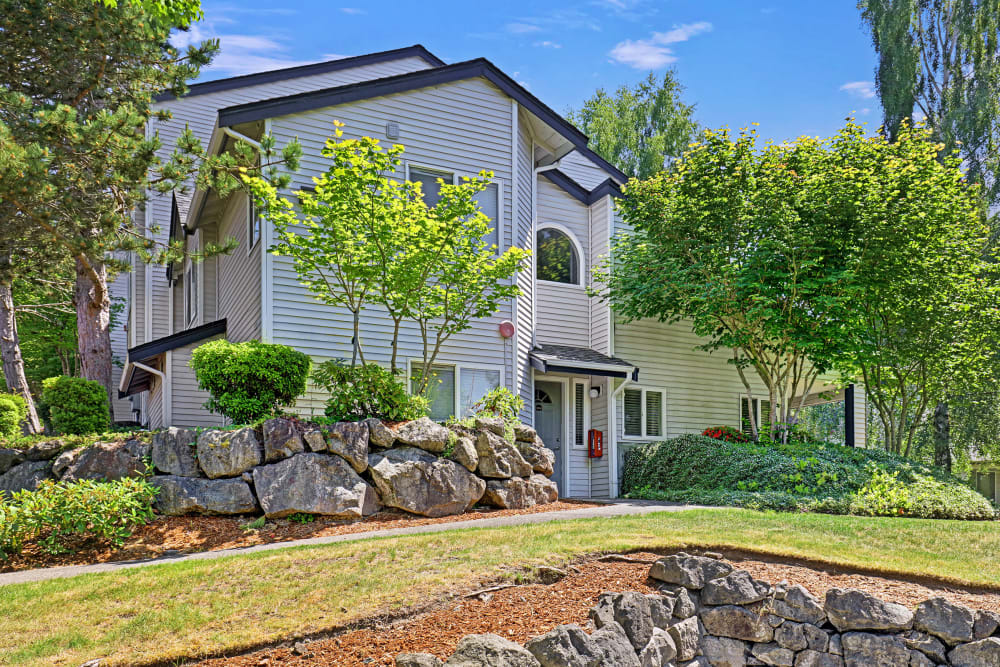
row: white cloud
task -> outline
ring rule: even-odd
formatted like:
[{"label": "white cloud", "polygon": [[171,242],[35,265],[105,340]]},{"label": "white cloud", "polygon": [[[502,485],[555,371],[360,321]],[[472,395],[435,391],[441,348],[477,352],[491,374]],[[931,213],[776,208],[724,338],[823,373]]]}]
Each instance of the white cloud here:
[{"label": "white cloud", "polygon": [[850,95],[862,99],[870,99],[875,97],[875,91],[872,82],[866,81],[856,81],[843,84],[839,90],[846,92]]},{"label": "white cloud", "polygon": [[614,47],[609,54],[614,61],[639,69],[657,69],[678,60],[671,49],[655,44],[648,40],[625,40]]},{"label": "white cloud", "polygon": [[541,27],[533,23],[519,22],[514,22],[506,24],[505,28],[509,33],[520,34],[531,33],[541,31]]},{"label": "white cloud", "polygon": [[547,40],[542,41],[534,42],[533,46],[547,48],[559,49],[563,47],[561,44]]},{"label": "white cloud", "polygon": [[332,60],[337,60],[345,58],[350,57],[350,56],[343,54],[331,53],[322,54],[323,61]]},{"label": "white cloud", "polygon": [[288,48],[275,37],[264,35],[230,34],[218,34],[194,24],[189,31],[175,33],[172,37],[172,43],[180,48],[199,43],[207,39],[219,39],[220,49],[210,65],[201,70],[206,73],[215,73],[232,76],[298,66],[315,62],[315,60],[300,60],[291,58],[286,55]]},{"label": "white cloud", "polygon": [[860,115],[864,116],[868,116],[871,112],[871,108],[865,107],[860,110]]},{"label": "white cloud", "polygon": [[709,22],[701,21],[699,22],[674,26],[670,31],[664,32],[654,32],[652,41],[659,44],[669,44],[687,41],[692,37],[713,30],[713,25]]},{"label": "white cloud", "polygon": [[342,7],[341,12],[351,15],[361,15],[368,13],[364,9],[352,7]]}]

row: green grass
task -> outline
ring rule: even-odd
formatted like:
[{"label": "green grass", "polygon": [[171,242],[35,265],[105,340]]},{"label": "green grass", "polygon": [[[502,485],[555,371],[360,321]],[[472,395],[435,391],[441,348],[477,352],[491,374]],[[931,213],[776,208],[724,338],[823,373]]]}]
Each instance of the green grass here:
[{"label": "green grass", "polygon": [[173,661],[287,638],[296,632],[311,633],[337,628],[382,611],[401,611],[486,582],[523,577],[539,564],[559,564],[585,554],[643,549],[665,550],[696,546],[747,551],[885,573],[936,578],[956,584],[1000,588],[1000,533],[994,523],[770,513],[719,509],[656,514],[637,517],[567,521],[502,528],[456,530],[433,534],[375,539],[316,547],[301,547],[208,561],[193,561],[0,588],[0,664],[77,664],[100,656],[113,664]]}]

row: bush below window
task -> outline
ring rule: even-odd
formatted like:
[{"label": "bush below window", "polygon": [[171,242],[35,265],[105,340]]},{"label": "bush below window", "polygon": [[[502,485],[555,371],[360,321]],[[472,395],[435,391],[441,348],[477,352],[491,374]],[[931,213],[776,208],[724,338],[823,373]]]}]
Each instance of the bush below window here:
[{"label": "bush below window", "polygon": [[519,421],[519,415],[524,405],[523,400],[505,387],[498,387],[490,391],[472,406],[472,414],[477,417],[486,417],[499,418],[509,425]]},{"label": "bush below window", "polygon": [[46,409],[42,411],[54,433],[80,435],[103,432],[110,426],[110,420],[107,390],[98,382],[78,377],[58,376],[44,380],[41,401]]},{"label": "bush below window", "polygon": [[206,409],[225,415],[233,424],[250,424],[278,413],[282,407],[292,405],[297,397],[305,392],[312,360],[307,355],[288,346],[251,341],[236,343],[218,339],[197,347],[193,352],[190,365],[195,372],[200,387],[210,393],[211,397],[205,404]]},{"label": "bush below window", "polygon": [[20,426],[27,416],[27,404],[25,400],[22,396],[15,394],[4,394],[0,393],[0,438],[15,438],[20,432]]},{"label": "bush below window", "polygon": [[429,407],[427,398],[408,394],[405,388],[390,371],[374,363],[352,366],[340,360],[331,360],[318,365],[312,377],[314,382],[328,391],[330,395],[326,403],[325,416],[333,421],[356,421],[372,417],[388,421],[408,421],[427,415]]}]

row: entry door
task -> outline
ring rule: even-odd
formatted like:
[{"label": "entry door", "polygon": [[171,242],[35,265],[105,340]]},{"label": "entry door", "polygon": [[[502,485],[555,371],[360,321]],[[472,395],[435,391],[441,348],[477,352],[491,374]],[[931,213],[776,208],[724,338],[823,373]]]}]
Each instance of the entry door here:
[{"label": "entry door", "polygon": [[564,488],[562,476],[563,466],[564,446],[563,439],[564,435],[563,414],[563,387],[561,383],[553,382],[535,381],[535,427],[538,434],[546,446],[555,453],[554,473],[551,479],[557,484],[560,496],[566,495],[568,489]]}]

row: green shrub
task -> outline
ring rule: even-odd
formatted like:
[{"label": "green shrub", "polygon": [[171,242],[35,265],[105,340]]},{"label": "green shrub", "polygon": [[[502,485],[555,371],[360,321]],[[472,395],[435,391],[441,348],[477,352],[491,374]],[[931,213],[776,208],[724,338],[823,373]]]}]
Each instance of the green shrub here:
[{"label": "green shrub", "polygon": [[989,519],[995,517],[995,511],[989,501],[959,479],[932,467],[885,452],[827,444],[762,444],[725,441],[697,435],[687,435],[664,442],[638,446],[626,452],[623,470],[622,491],[627,497],[716,505],[731,505],[760,509],[964,519]]},{"label": "green shrub", "polygon": [[524,405],[523,399],[509,391],[506,387],[497,387],[489,392],[472,406],[472,412],[474,416],[483,417],[499,418],[509,425],[519,421],[518,417]]},{"label": "green shrub", "polygon": [[28,410],[26,401],[21,395],[15,394],[6,394],[0,393],[0,438],[13,438],[19,435],[21,431],[20,427],[22,422],[26,419]]},{"label": "green shrub", "polygon": [[305,392],[311,361],[307,355],[288,346],[250,341],[235,344],[220,338],[199,346],[193,351],[190,366],[195,372],[200,387],[212,395],[204,406],[211,411],[223,414],[235,424],[250,424],[279,413],[281,408],[292,405],[297,397]]},{"label": "green shrub", "polygon": [[372,417],[388,421],[405,421],[419,418],[428,414],[429,406],[427,399],[422,396],[410,395],[390,371],[374,363],[359,365],[353,367],[341,360],[330,360],[318,365],[312,377],[314,382],[328,391],[330,395],[326,403],[325,414],[331,421],[357,421]]},{"label": "green shrub", "polygon": [[50,427],[58,434],[74,434],[79,435],[103,432],[110,426],[108,396],[104,387],[98,382],[78,377],[58,376],[43,380],[42,400],[46,406]]},{"label": "green shrub", "polygon": [[82,538],[94,538],[107,541],[119,547],[137,526],[149,522],[153,517],[152,507],[157,491],[147,480],[126,478],[118,481],[104,482],[85,480],[70,483],[47,480],[40,482],[37,490],[16,492],[7,497],[0,497],[0,558],[6,559],[19,552],[28,541],[35,541],[48,553],[56,554],[70,550],[74,542]]}]

